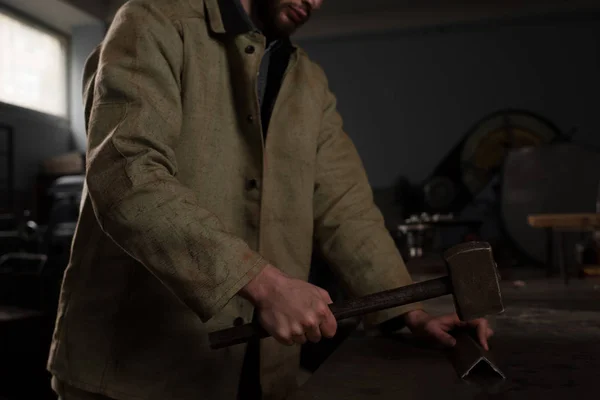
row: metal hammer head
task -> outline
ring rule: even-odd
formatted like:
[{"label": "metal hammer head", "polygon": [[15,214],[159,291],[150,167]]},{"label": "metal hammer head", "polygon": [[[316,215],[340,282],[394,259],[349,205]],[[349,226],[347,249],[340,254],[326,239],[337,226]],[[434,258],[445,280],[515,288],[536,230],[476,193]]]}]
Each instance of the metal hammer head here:
[{"label": "metal hammer head", "polygon": [[453,247],[443,254],[447,264],[450,278],[452,283],[454,299],[458,316],[461,320],[466,321],[484,317],[488,315],[500,313],[504,311],[499,282],[499,274],[492,253],[491,246],[485,242],[466,242]]}]

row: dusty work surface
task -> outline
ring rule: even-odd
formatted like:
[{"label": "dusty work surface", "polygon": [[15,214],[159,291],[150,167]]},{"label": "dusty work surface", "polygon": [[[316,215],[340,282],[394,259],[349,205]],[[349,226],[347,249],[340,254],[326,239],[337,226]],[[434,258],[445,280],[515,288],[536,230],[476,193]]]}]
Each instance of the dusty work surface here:
[{"label": "dusty work surface", "polygon": [[[372,337],[358,331],[343,344],[290,400],[331,399],[488,399],[527,399],[600,398],[600,289],[597,282],[575,281],[568,288],[557,281],[538,280],[526,283],[524,287],[515,287],[509,282],[502,283],[507,312],[492,320],[496,334],[492,342],[492,350],[500,367],[508,378],[502,385],[488,388],[462,382],[457,377],[452,366],[443,352],[431,349],[416,342],[405,331],[391,337]],[[452,312],[451,298],[446,297],[425,303],[429,311],[435,313]]]}]

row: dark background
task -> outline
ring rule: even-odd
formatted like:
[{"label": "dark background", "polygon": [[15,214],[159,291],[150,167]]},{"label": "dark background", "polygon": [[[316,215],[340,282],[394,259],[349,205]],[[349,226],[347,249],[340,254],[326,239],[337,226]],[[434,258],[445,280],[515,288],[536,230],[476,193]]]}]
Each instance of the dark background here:
[{"label": "dark background", "polygon": [[[534,112],[550,120],[562,131],[578,130],[575,141],[600,147],[600,122],[597,116],[600,87],[600,12],[572,1],[569,11],[551,12],[561,2],[528,2],[536,7],[514,6],[511,1],[500,7],[493,1],[488,5],[464,5],[459,2],[422,2],[419,9],[395,1],[345,2],[326,0],[321,17],[318,12],[296,39],[312,58],[324,67],[338,100],[346,129],[354,141],[363,159],[372,184],[376,189],[391,186],[401,174],[413,181],[423,180],[442,158],[477,121],[495,111],[507,108],[520,108]],[[84,150],[85,142],[81,101],[81,70],[87,56],[102,39],[105,25],[118,2],[71,0],[89,12],[83,17],[77,17],[77,12],[68,20],[69,26],[60,25],[70,41],[70,121],[62,120],[0,103],[0,120],[13,126],[16,133],[16,186],[22,193],[30,190],[40,162],[50,157],[75,149]],[[48,0],[48,9],[37,7],[34,11],[49,21],[55,20],[51,12],[58,0]],[[0,5],[4,3],[27,8],[26,3],[15,0],[0,0]],[[394,18],[377,23],[388,9],[394,10]],[[103,12],[109,15],[104,21],[96,17]],[[363,15],[358,12],[365,8],[373,11]],[[68,15],[68,9],[61,9],[62,14]]]},{"label": "dark background", "polygon": [[[518,109],[531,112],[551,122],[562,133],[573,134],[572,141],[589,149],[600,149],[600,122],[598,118],[600,89],[600,2],[596,0],[548,1],[484,0],[476,2],[441,0],[326,0],[323,8],[294,38],[326,72],[348,132],[361,155],[377,198],[391,207],[381,207],[388,222],[402,221],[402,210],[396,210],[394,186],[401,176],[414,184],[424,181],[441,161],[482,118],[502,109]],[[30,21],[65,36],[69,52],[68,67],[69,118],[57,118],[0,102],[0,123],[14,128],[16,210],[49,208],[41,194],[53,177],[40,178],[41,166],[46,160],[70,152],[84,152],[86,145],[81,90],[82,69],[87,57],[101,41],[114,13],[125,0],[0,0],[0,6],[15,11]],[[36,276],[19,276],[14,280],[0,279],[0,399],[23,400],[52,398],[45,368],[61,271],[68,259],[70,240],[68,234],[60,237],[53,247],[50,274],[41,280]],[[555,313],[555,308],[597,310],[597,288],[582,279],[584,287],[564,291],[561,283],[548,289],[544,284],[520,301],[526,306],[522,316],[517,306],[504,322],[529,323],[530,307],[547,307],[551,316],[543,333],[570,325],[569,337],[588,332]],[[496,214],[486,215],[471,206],[464,214],[486,220],[484,240],[496,240],[501,234]],[[20,294],[19,312],[3,309],[7,292]],[[594,211],[596,198],[586,195],[576,207],[564,211]],[[314,279],[336,295],[341,295],[330,276],[315,274]],[[512,278],[528,275],[522,262],[517,273],[503,271],[504,285],[512,285]],[[600,319],[581,315],[581,325],[594,327]],[[561,305],[538,305],[541,298],[560,299]],[[570,235],[568,258],[574,258],[573,246],[580,236]],[[322,351],[309,360],[313,368],[324,359]],[[410,260],[409,267],[418,279],[423,271]],[[536,230],[538,248],[543,251],[543,231]],[[459,232],[445,237],[448,243],[462,240]],[[502,260],[502,247],[494,242],[495,255]],[[520,300],[518,285],[508,291]],[[516,323],[514,332],[528,332]],[[484,195],[493,198],[495,193],[489,189]],[[546,382],[554,380],[540,372]],[[573,297],[581,299],[575,303],[567,301]],[[557,347],[549,346],[547,355]]]}]

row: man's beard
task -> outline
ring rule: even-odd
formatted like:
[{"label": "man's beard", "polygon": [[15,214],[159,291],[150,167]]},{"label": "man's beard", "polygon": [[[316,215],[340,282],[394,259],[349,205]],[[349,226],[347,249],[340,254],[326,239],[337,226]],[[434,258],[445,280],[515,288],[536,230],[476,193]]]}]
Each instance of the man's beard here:
[{"label": "man's beard", "polygon": [[263,22],[263,32],[267,37],[275,39],[276,38],[281,38],[288,37],[294,33],[297,28],[293,22],[286,26],[281,26],[278,19],[279,17],[288,5],[285,3],[274,5],[268,0],[256,0],[255,5],[258,19]]}]

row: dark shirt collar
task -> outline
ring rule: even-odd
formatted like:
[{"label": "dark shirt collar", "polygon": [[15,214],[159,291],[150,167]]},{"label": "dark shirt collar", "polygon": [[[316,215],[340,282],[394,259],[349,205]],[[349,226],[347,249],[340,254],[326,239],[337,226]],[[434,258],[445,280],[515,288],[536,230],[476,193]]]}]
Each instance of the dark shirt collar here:
[{"label": "dark shirt collar", "polygon": [[247,31],[259,31],[259,30],[255,25],[251,18],[245,10],[241,2],[241,0],[229,0],[234,3],[235,7],[243,22],[240,22],[240,24],[244,24]]},{"label": "dark shirt collar", "polygon": [[228,33],[236,35],[247,33],[253,31],[258,31],[245,11],[240,1],[241,0],[218,0],[219,8],[223,24],[224,30]]},{"label": "dark shirt collar", "polygon": [[[244,9],[240,1],[241,0],[218,0],[218,6],[224,32],[235,35],[243,34],[251,32],[260,32]],[[277,40],[276,47],[285,47],[291,50],[293,46],[289,38],[288,37]],[[273,41],[267,38],[268,43]]]}]

